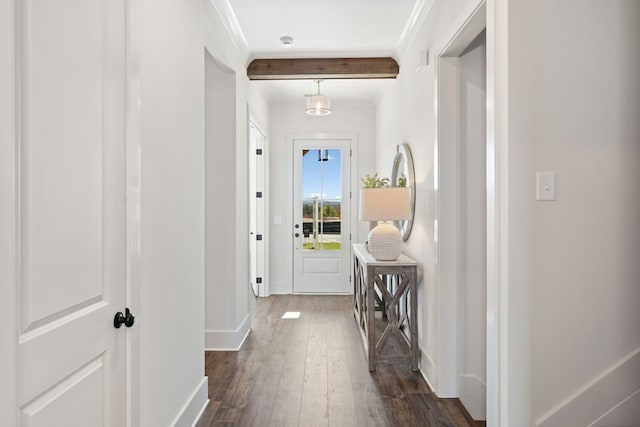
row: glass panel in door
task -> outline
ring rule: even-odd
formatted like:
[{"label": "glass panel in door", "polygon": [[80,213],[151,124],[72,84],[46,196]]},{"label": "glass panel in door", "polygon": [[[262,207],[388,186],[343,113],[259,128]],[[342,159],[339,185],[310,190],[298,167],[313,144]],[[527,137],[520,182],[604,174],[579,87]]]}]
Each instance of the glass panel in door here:
[{"label": "glass panel in door", "polygon": [[302,202],[302,226],[304,241],[302,246],[304,251],[331,250],[340,250],[342,246],[341,234],[342,190],[341,149],[318,149],[316,150],[302,150],[302,189],[303,193]]}]

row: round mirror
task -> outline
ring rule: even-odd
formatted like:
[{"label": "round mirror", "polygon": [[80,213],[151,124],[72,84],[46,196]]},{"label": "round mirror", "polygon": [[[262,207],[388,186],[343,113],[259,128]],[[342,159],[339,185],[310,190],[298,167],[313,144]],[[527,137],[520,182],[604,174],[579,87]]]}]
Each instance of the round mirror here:
[{"label": "round mirror", "polygon": [[401,144],[397,146],[397,152],[394,158],[391,177],[391,187],[405,187],[409,188],[410,192],[411,219],[407,220],[396,221],[395,223],[401,233],[405,242],[410,235],[415,211],[415,180],[413,158],[408,144]]}]

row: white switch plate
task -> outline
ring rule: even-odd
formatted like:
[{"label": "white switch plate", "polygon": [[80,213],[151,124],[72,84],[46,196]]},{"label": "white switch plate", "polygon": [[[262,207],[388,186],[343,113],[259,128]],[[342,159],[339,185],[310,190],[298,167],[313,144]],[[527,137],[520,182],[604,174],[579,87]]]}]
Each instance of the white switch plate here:
[{"label": "white switch plate", "polygon": [[273,216],[273,223],[274,225],[278,225],[282,224],[282,217],[280,216]]},{"label": "white switch plate", "polygon": [[555,172],[536,172],[536,200],[541,201],[556,201],[556,181]]}]

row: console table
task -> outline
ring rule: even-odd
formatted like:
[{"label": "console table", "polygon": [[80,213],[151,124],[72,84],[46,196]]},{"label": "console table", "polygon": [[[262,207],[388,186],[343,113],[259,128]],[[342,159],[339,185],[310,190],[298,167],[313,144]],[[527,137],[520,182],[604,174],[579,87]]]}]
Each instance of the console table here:
[{"label": "console table", "polygon": [[[375,370],[376,362],[381,361],[392,363],[410,363],[412,371],[418,371],[417,312],[417,292],[416,288],[417,276],[417,266],[414,260],[403,254],[396,261],[378,261],[368,252],[364,244],[353,244],[354,297],[354,315],[359,327],[368,360],[369,371]],[[392,336],[398,337],[397,341],[405,346],[401,354],[390,354],[384,351]],[[376,323],[382,331],[376,340]],[[380,319],[376,319],[376,310],[381,311]]]}]

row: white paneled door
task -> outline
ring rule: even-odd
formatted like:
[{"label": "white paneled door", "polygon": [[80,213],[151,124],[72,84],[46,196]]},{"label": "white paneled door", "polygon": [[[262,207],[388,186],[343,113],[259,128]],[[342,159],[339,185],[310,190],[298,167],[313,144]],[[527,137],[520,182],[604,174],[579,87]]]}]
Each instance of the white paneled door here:
[{"label": "white paneled door", "polygon": [[15,174],[2,176],[15,189],[14,224],[15,253],[9,255],[15,268],[16,319],[15,398],[17,425],[35,427],[70,426],[125,426],[125,327],[114,328],[114,314],[125,309],[126,272],[125,151],[125,13],[126,0],[14,0],[14,50],[7,56],[14,65],[15,110],[0,121],[15,124]]},{"label": "white paneled door", "polygon": [[351,237],[351,141],[347,139],[293,139],[294,156],[293,179],[293,268],[294,272],[293,289],[295,293],[351,293],[350,279]]},{"label": "white paneled door", "polygon": [[266,184],[265,136],[254,123],[250,123],[249,136],[249,153],[250,158],[249,173],[249,227],[250,231],[249,242],[250,283],[255,296],[268,296],[265,291],[266,265],[265,233],[266,229],[266,196],[265,192]]}]

